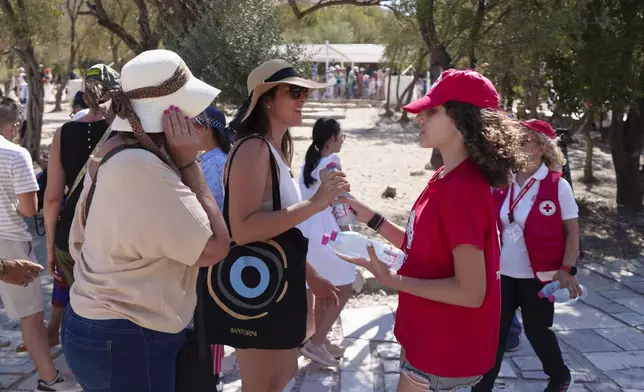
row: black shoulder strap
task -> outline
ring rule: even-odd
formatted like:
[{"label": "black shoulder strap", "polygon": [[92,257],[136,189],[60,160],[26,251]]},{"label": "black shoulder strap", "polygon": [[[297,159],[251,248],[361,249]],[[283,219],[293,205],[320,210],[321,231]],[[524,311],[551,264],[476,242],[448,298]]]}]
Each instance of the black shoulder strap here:
[{"label": "black shoulder strap", "polygon": [[234,147],[228,157],[226,175],[224,179],[224,202],[223,215],[228,228],[229,234],[232,235],[230,231],[229,212],[229,177],[232,165],[232,162],[239,148],[245,141],[256,138],[260,139],[266,143],[269,149],[270,157],[270,162],[272,185],[272,193],[273,211],[277,211],[281,210],[281,196],[279,186],[279,181],[277,165],[269,143],[262,137],[258,135],[251,135],[236,142]]},{"label": "black shoulder strap", "polygon": [[104,164],[112,157],[118,153],[125,150],[129,149],[138,148],[144,148],[137,144],[123,144],[116,147],[105,154],[100,161],[95,174],[92,179],[92,183],[90,188],[86,199],[84,213],[85,211],[85,222],[87,219],[92,201],[95,191],[99,168]]},{"label": "black shoulder strap", "polygon": [[[193,318],[194,322],[194,330],[197,336],[198,352],[198,358],[203,359],[207,357],[208,351],[208,341],[206,335],[205,319],[203,299],[203,292],[202,294],[205,276],[200,272],[197,277],[197,284],[196,288],[197,296],[197,303],[195,313]],[[204,269],[208,269],[201,267],[200,270]]]}]

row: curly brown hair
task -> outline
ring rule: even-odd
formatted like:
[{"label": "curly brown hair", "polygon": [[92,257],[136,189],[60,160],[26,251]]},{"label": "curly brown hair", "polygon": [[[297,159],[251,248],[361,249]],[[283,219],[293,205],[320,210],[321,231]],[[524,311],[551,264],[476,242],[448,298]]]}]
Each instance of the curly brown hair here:
[{"label": "curly brown hair", "polygon": [[501,111],[485,109],[469,104],[455,101],[449,101],[444,104],[447,114],[454,120],[456,127],[464,137],[464,142],[470,157],[477,165],[491,186],[495,188],[501,188],[509,185],[513,175],[526,163],[526,156],[521,152],[520,137],[520,124]]}]

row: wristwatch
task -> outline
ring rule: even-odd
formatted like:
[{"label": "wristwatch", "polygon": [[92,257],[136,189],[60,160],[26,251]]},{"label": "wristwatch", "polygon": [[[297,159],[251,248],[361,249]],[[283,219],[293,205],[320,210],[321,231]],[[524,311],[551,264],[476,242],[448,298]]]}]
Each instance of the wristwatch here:
[{"label": "wristwatch", "polygon": [[576,275],[578,271],[576,266],[562,266],[560,269],[567,272],[571,275],[574,276]]}]

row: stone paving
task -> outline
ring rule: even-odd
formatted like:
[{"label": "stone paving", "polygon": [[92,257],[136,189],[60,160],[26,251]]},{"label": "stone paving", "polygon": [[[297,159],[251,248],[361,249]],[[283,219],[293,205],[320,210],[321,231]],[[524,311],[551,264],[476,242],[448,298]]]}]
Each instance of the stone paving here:
[{"label": "stone paving", "polygon": [[[576,382],[574,392],[644,391],[644,259],[634,261],[608,262],[603,264],[587,263],[580,268],[579,279],[587,288],[590,294],[583,300],[571,305],[557,305],[554,329],[559,338],[566,363],[572,369]],[[300,370],[291,392],[395,392],[398,379],[398,367],[400,348],[392,334],[395,306],[394,301],[390,307],[386,305],[344,310],[334,330],[344,337],[341,343],[346,349],[340,368],[324,369],[300,357]],[[0,336],[11,339],[12,346],[0,349],[0,391],[22,391],[35,389],[37,380],[32,361],[26,353],[14,353],[21,340],[19,323],[9,320],[1,308],[0,313]],[[495,391],[535,392],[544,390],[546,377],[539,361],[526,339],[524,336],[519,351],[507,353]],[[226,392],[241,392],[233,350],[228,349],[224,364]],[[46,299],[48,317],[51,307],[49,303],[53,280],[43,272],[42,282]],[[59,369],[68,372],[60,346],[52,348],[52,354]],[[36,254],[42,264],[45,260],[43,237],[35,236]]]}]

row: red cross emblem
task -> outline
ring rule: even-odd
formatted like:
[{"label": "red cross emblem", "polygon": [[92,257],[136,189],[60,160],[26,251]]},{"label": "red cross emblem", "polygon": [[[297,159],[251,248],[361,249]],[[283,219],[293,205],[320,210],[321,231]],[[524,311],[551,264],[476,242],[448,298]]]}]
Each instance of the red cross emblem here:
[{"label": "red cross emblem", "polygon": [[545,216],[550,216],[554,215],[556,211],[556,207],[554,203],[550,200],[546,200],[546,201],[541,202],[539,206],[539,211]]}]

